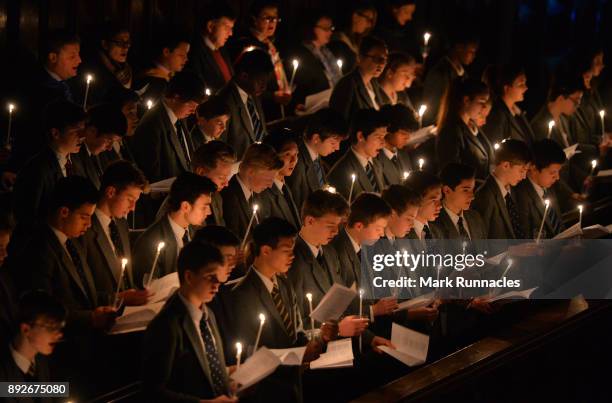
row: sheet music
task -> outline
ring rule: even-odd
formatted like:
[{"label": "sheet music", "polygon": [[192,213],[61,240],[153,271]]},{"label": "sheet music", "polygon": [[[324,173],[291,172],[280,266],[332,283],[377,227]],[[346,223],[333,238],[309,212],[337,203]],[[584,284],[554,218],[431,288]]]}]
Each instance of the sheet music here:
[{"label": "sheet music", "polygon": [[407,365],[411,367],[425,363],[427,357],[429,341],[429,336],[399,325],[393,322],[392,327],[391,341],[396,349],[385,346],[379,346],[381,350]]},{"label": "sheet music", "polygon": [[485,259],[485,262],[493,265],[497,265],[501,264],[502,261],[508,254],[507,250],[506,252],[503,252],[497,255],[487,259]]},{"label": "sheet music", "polygon": [[398,308],[395,309],[395,312],[403,310],[414,309],[425,307],[431,304],[435,299],[435,292],[431,292],[406,301],[402,302],[398,304]]},{"label": "sheet music", "polygon": [[238,391],[245,389],[255,384],[273,373],[281,363],[281,360],[271,351],[265,347],[261,347],[236,370],[230,377],[239,384]]},{"label": "sheet music", "polygon": [[510,291],[499,295],[494,297],[489,300],[490,303],[506,299],[529,299],[531,295],[538,287],[532,288],[520,291]]},{"label": "sheet music", "polygon": [[564,150],[566,157],[569,160],[576,154],[581,152],[577,150],[577,148],[579,144],[577,143],[573,145],[564,149]]},{"label": "sheet music", "polygon": [[316,320],[316,321],[323,322],[330,320],[337,320],[346,310],[352,301],[358,294],[354,291],[335,282],[333,285],[321,300],[317,306],[309,316]]},{"label": "sheet music", "polygon": [[177,272],[173,272],[166,275],[164,277],[153,280],[148,288],[153,294],[147,303],[153,303],[167,300],[180,286]]},{"label": "sheet music", "polygon": [[109,333],[112,334],[118,334],[127,333],[145,330],[150,321],[158,314],[166,302],[158,302],[156,303],[148,304],[143,306],[125,307],[124,311],[122,316],[118,317],[113,327]]},{"label": "sheet music", "polygon": [[328,89],[312,95],[306,96],[305,101],[305,111],[296,111],[296,115],[306,115],[314,113],[321,109],[329,106],[329,101],[331,97],[332,91],[331,87]]},{"label": "sheet music", "polygon": [[303,357],[307,347],[303,347],[299,347],[283,349],[269,349],[281,360],[281,365],[290,366],[297,366],[301,365],[303,361]]},{"label": "sheet music", "polygon": [[596,176],[599,177],[605,177],[612,176],[612,169],[609,169],[605,170],[600,170],[597,174]]},{"label": "sheet music", "polygon": [[172,177],[150,184],[150,192],[153,193],[169,193],[172,183],[175,181],[176,177]]},{"label": "sheet music", "polygon": [[352,340],[349,338],[329,342],[325,353],[321,354],[319,358],[310,363],[310,368],[313,369],[338,368],[347,367],[352,367],[354,358],[352,347]]},{"label": "sheet music", "polygon": [[581,223],[579,222],[568,228],[559,234],[554,237],[553,239],[565,239],[572,238],[578,236],[582,234]]}]

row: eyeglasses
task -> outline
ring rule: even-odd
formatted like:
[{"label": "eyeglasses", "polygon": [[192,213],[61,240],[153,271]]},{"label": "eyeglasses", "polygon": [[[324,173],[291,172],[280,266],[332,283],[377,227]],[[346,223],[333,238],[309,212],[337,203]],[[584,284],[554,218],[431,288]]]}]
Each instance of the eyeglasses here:
[{"label": "eyeglasses", "polygon": [[119,47],[125,49],[131,47],[131,41],[113,40],[109,40],[109,42],[114,44]]},{"label": "eyeglasses", "polygon": [[315,25],[315,27],[325,31],[328,32],[334,32],[335,30],[335,26],[327,26]]},{"label": "eyeglasses", "polygon": [[275,16],[265,16],[261,17],[258,17],[268,23],[272,23],[276,22],[279,23],[283,20],[279,17]]},{"label": "eyeglasses", "polygon": [[56,333],[60,332],[64,329],[65,325],[65,322],[58,323],[54,324],[51,324],[34,322],[29,324],[34,327],[39,327],[44,329],[51,333]]},{"label": "eyeglasses", "polygon": [[365,57],[370,58],[376,63],[379,64],[386,64],[386,63],[388,59],[386,56],[367,55],[365,55],[365,56]]}]

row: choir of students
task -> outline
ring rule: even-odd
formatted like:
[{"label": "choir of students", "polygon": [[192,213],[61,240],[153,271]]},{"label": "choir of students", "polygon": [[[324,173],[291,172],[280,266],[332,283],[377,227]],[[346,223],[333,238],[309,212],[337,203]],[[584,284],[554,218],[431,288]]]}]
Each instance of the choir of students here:
[{"label": "choir of students", "polygon": [[[15,124],[15,141],[1,173],[10,200],[0,219],[0,381],[69,380],[83,397],[106,390],[91,385],[92,379],[113,378],[113,369],[101,363],[110,355],[123,354],[126,360],[139,362],[144,401],[236,401],[235,386],[229,377],[236,369],[234,342],[242,339],[246,357],[254,351],[260,312],[268,318],[258,345],[274,349],[306,346],[304,364],[318,357],[332,340],[354,337],[355,368],[328,370],[338,384],[305,368],[282,366],[242,396],[247,401],[345,400],[406,371],[378,348],[389,347],[392,321],[432,335],[433,359],[475,332],[478,317],[494,311],[485,299],[436,303],[398,313],[398,296],[364,301],[364,316],[354,300],[339,321],[322,324],[320,336],[306,337],[309,325],[307,293],[315,306],[335,283],[358,290],[369,276],[362,265],[362,247],[383,239],[387,253],[401,239],[515,239],[552,238],[564,229],[563,214],[594,201],[594,167],[608,169],[610,138],[604,129],[603,104],[595,81],[603,68],[603,51],[583,52],[552,78],[548,98],[530,122],[519,106],[528,87],[524,68],[513,64],[490,66],[482,79],[466,76],[478,50],[478,39],[464,34],[450,38],[448,53],[423,72],[417,40],[402,30],[416,9],[414,0],[391,0],[378,24],[376,7],[367,2],[354,2],[338,32],[331,17],[322,11],[308,14],[301,42],[284,57],[275,46],[274,35],[282,16],[277,2],[264,0],[253,3],[244,35],[232,35],[237,16],[227,7],[211,7],[192,41],[171,30],[159,31],[150,64],[138,73],[129,65],[130,31],[119,25],[109,25],[100,36],[96,52],[81,65],[79,37],[57,31],[48,35],[38,72],[24,90],[29,98]],[[127,306],[145,305],[152,298],[149,281],[177,271],[180,286],[130,349],[117,347],[117,337],[107,333],[121,314],[117,299]],[[306,97],[329,90],[329,105],[313,113],[306,110]],[[437,127],[424,144],[410,143],[413,134],[434,121]],[[406,93],[419,74],[423,98]],[[151,183],[174,180],[166,189],[149,191]],[[96,76],[86,96],[84,85],[86,73]],[[563,151],[575,144],[580,152],[572,156]],[[420,104],[429,106],[424,116],[417,111]],[[544,229],[537,234],[545,213]]]}]

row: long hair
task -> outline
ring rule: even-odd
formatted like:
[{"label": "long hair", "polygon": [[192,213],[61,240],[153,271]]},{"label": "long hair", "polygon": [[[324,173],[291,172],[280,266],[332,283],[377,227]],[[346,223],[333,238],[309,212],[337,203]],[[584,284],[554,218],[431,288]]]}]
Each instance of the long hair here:
[{"label": "long hair", "polygon": [[489,89],[486,84],[481,81],[473,79],[469,79],[457,78],[451,83],[442,99],[437,121],[438,133],[447,125],[459,120],[463,107],[463,99],[466,97],[471,100],[480,95],[484,95],[489,93]]}]

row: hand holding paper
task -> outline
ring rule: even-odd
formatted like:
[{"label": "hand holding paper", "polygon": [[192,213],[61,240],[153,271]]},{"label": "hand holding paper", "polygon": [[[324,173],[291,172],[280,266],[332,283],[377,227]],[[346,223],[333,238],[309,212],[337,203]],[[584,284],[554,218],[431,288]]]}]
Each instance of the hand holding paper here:
[{"label": "hand holding paper", "polygon": [[392,326],[391,341],[396,348],[396,350],[386,346],[380,346],[379,349],[407,365],[411,367],[425,363],[427,357],[429,341],[429,336],[420,333],[394,323]]},{"label": "hand holding paper", "polygon": [[273,352],[265,347],[261,347],[248,359],[231,375],[231,379],[237,382],[239,385],[238,391],[243,390],[255,384],[271,374],[272,374],[281,363],[280,358]]}]

